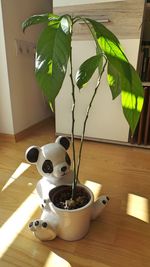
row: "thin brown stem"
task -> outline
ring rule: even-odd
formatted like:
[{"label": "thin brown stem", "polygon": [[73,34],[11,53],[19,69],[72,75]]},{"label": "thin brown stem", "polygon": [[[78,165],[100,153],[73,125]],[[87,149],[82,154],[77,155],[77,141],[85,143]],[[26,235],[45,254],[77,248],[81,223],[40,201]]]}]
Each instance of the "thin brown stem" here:
[{"label": "thin brown stem", "polygon": [[72,103],[73,101],[72,108],[72,128],[71,133],[72,145],[73,161],[73,170],[74,174],[72,186],[72,199],[74,199],[75,195],[77,181],[76,170],[76,161],[75,144],[74,132],[75,124],[75,85],[73,79],[73,75],[72,58],[72,48],[71,46],[70,53],[70,66],[71,70],[70,73],[70,77],[72,88]]},{"label": "thin brown stem", "polygon": [[90,110],[92,106],[94,100],[99,86],[101,81],[102,76],[104,72],[105,68],[107,64],[107,60],[105,59],[106,60],[104,64],[103,68],[97,81],[96,87],[95,87],[93,95],[87,109],[87,111],[84,122],[83,127],[82,135],[80,145],[78,160],[77,167],[76,179],[79,180],[79,174],[81,159],[82,151],[83,147],[83,143],[85,134],[86,126],[89,115]]}]

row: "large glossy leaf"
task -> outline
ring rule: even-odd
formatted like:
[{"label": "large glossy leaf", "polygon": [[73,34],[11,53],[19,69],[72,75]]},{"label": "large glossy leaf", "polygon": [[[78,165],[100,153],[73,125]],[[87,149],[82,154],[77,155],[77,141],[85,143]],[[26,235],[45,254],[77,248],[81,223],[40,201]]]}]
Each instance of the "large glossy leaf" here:
[{"label": "large glossy leaf", "polygon": [[48,13],[44,13],[46,14],[34,15],[25,20],[22,24],[23,33],[26,29],[26,28],[32,25],[44,23],[48,22],[46,23],[50,22],[49,21],[58,19],[59,17],[56,15]]},{"label": "large glossy leaf", "polygon": [[97,68],[100,66],[102,55],[96,55],[92,57],[91,57],[88,59],[82,64],[77,72],[76,77],[76,83],[79,89],[83,88],[85,86],[92,76]]},{"label": "large glossy leaf", "polygon": [[35,68],[36,76],[38,82],[49,102],[53,103],[61,87],[66,74],[67,66],[68,61],[70,53],[71,33],[71,22],[69,17],[65,16],[59,21],[55,21],[45,28],[40,37],[38,41],[37,47],[36,60],[36,64]]},{"label": "large glossy leaf", "polygon": [[131,82],[124,77],[122,77],[121,82],[121,88],[122,102],[122,106],[125,117],[127,120],[131,128],[132,133],[134,133],[136,127],[139,120],[140,114],[143,106],[144,96],[144,92],[142,84],[137,73],[131,64],[130,67],[132,78],[132,82],[130,83]]},{"label": "large glossy leaf", "polygon": [[120,95],[121,92],[120,79],[118,71],[116,71],[116,70],[108,61],[107,76],[107,80],[111,91],[112,97],[112,99],[114,99],[119,95]]},{"label": "large glossy leaf", "polygon": [[[115,79],[116,86],[115,87],[116,90],[113,96],[114,98],[119,92],[121,87],[122,99],[122,105],[124,114],[131,128],[132,134],[135,129],[138,122],[143,103],[143,88],[141,82],[137,73],[133,67],[131,66],[120,45],[119,41],[113,33],[108,30],[105,26],[98,22],[94,21],[90,19],[87,19],[91,24],[97,38],[96,45],[99,45],[102,50],[106,56],[108,61],[109,69],[111,65],[111,74]],[[120,87],[118,90],[117,88],[118,81],[120,83]],[[110,88],[113,89],[115,88]]]},{"label": "large glossy leaf", "polygon": [[102,24],[99,22],[87,18],[87,19],[90,23],[92,26],[92,30],[96,31],[95,32],[95,35],[97,39],[97,41],[96,45],[99,45],[102,51],[103,51],[107,58],[108,62],[113,66],[115,66],[116,70],[122,75],[126,76],[126,78],[131,80],[131,74],[128,60],[123,51],[120,45],[120,43],[116,36],[110,31]]}]

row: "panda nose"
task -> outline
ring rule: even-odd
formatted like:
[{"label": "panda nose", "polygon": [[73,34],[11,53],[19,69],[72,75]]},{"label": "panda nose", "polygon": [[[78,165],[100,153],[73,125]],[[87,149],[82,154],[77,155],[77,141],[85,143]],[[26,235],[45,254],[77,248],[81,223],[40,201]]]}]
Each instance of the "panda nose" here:
[{"label": "panda nose", "polygon": [[67,167],[65,166],[61,168],[61,171],[64,172],[67,170]]}]

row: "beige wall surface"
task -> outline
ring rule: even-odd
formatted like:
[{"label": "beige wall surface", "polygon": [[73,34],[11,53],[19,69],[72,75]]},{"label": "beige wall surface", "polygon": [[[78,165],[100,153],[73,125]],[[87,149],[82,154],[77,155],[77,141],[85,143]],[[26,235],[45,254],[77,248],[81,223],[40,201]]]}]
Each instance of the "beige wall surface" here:
[{"label": "beige wall surface", "polygon": [[[41,26],[37,25],[27,29],[25,34],[23,34],[21,26],[22,22],[29,16],[34,14],[45,13],[51,10],[51,0],[12,0],[2,0],[2,8],[4,27],[4,33],[5,39],[6,51],[8,70],[8,75],[11,101],[13,121],[14,129],[14,133],[17,133],[42,120],[50,115],[50,111],[39,89],[35,80],[34,69],[34,55],[23,53],[22,54],[18,52],[18,48],[16,48],[16,41],[21,40],[33,44],[35,44],[39,35],[40,29],[41,31]],[[10,131],[7,131],[0,128],[0,132],[10,133]],[[8,95],[2,95],[3,99],[8,99]],[[0,77],[2,75],[0,71]]]}]

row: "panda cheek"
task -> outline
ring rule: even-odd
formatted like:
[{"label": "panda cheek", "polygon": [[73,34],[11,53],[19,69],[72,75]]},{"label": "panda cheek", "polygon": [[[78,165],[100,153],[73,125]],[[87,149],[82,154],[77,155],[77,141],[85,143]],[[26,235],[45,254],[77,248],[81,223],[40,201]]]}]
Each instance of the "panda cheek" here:
[{"label": "panda cheek", "polygon": [[53,176],[56,178],[60,178],[60,174],[57,172],[53,172]]}]

